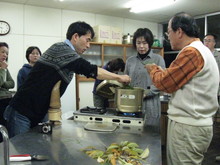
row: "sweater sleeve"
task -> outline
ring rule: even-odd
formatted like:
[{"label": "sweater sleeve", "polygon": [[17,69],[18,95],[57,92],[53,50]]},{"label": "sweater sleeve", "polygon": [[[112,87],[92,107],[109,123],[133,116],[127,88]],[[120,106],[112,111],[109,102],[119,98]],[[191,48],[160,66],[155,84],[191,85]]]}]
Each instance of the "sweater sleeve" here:
[{"label": "sweater sleeve", "polygon": [[15,84],[14,81],[11,76],[8,70],[6,72],[6,80],[3,84],[2,87],[8,89],[14,88]]},{"label": "sweater sleeve", "polygon": [[5,70],[0,68],[0,89],[4,83]]},{"label": "sweater sleeve", "polygon": [[79,58],[75,60],[66,66],[68,67],[68,68],[72,70],[77,74],[81,74],[87,77],[88,78],[96,78],[97,76],[97,65],[92,64],[86,60],[82,58]]},{"label": "sweater sleeve", "polygon": [[22,69],[20,69],[17,76],[17,89],[20,87],[24,80],[22,74],[23,76],[22,71]]}]

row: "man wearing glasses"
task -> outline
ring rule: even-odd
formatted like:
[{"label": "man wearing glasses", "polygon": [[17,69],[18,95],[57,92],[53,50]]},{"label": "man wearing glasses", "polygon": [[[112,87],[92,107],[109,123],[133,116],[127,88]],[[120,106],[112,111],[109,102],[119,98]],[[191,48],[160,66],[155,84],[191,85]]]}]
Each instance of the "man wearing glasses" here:
[{"label": "man wearing glasses", "polygon": [[[213,54],[218,65],[219,70],[220,68],[220,52],[218,52],[215,48],[215,47],[217,40],[217,36],[214,34],[208,33],[204,38],[203,42],[205,46],[206,46],[210,49]],[[219,87],[218,94],[218,99],[220,103],[220,89]],[[220,161],[220,155],[215,158],[217,159],[215,160]],[[218,115],[216,112],[216,116],[218,117]],[[220,113],[219,109],[218,112],[219,113]]]},{"label": "man wearing glasses", "polygon": [[201,165],[204,157],[204,154],[207,150],[213,137],[213,121],[212,116],[216,113],[218,106],[217,94],[219,85],[219,70],[211,51],[200,41],[198,27],[194,18],[186,13],[178,13],[170,19],[168,26],[168,39],[170,40],[171,48],[180,51],[175,59],[168,68],[163,69],[154,64],[148,64],[145,66],[151,77],[153,84],[160,90],[171,94],[168,111],[167,148],[167,165]]},{"label": "man wearing glasses", "polygon": [[214,34],[210,34],[212,33],[208,34],[207,34],[204,38],[203,42],[205,46],[206,46],[210,49],[214,56],[218,65],[218,68],[220,68],[220,52],[218,52],[215,48],[215,47],[217,40],[217,36]]}]

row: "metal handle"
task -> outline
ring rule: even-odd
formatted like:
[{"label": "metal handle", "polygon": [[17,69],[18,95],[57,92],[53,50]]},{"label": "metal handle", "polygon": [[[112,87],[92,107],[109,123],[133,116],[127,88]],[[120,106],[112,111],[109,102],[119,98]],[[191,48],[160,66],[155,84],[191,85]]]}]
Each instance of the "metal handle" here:
[{"label": "metal handle", "polygon": [[3,139],[4,149],[4,156],[3,154],[4,158],[4,165],[9,165],[10,164],[9,159],[9,138],[7,130],[3,125],[0,125],[0,131],[2,135]]}]

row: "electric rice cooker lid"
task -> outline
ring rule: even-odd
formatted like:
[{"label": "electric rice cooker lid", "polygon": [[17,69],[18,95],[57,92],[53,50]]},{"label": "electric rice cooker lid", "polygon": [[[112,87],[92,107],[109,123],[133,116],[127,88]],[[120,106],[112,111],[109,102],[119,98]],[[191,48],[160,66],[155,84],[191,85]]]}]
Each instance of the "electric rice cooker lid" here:
[{"label": "electric rice cooker lid", "polygon": [[103,81],[97,86],[96,91],[97,95],[110,99],[113,99],[115,94],[115,88],[118,87],[123,87],[123,84],[115,80],[105,80]]}]

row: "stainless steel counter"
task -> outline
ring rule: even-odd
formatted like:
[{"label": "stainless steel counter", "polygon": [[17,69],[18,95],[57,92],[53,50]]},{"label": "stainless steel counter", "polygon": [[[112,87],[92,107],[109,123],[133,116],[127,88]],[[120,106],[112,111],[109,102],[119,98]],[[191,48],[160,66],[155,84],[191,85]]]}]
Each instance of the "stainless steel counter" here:
[{"label": "stainless steel counter", "polygon": [[[136,142],[143,149],[149,146],[150,153],[149,157],[144,165],[162,165],[161,154],[161,138],[157,128],[149,126],[142,128],[135,126],[130,127],[120,126],[116,131],[112,132],[96,132],[83,130],[86,123],[77,121],[69,120],[63,120],[61,126],[54,126],[52,134],[46,134],[38,133],[37,129],[34,129],[27,133],[14,137],[10,139],[10,155],[15,154],[41,154],[49,156],[50,159],[45,161],[38,161],[16,162],[11,162],[12,165],[16,164],[23,165],[99,165],[96,161],[89,157],[80,150],[88,146],[94,146],[95,148],[104,150],[104,147],[109,145],[114,142],[118,143],[122,141],[127,141]],[[0,147],[0,156],[4,155],[3,154],[3,146],[1,142]],[[3,159],[1,156],[0,160],[0,164],[3,165]]]}]

